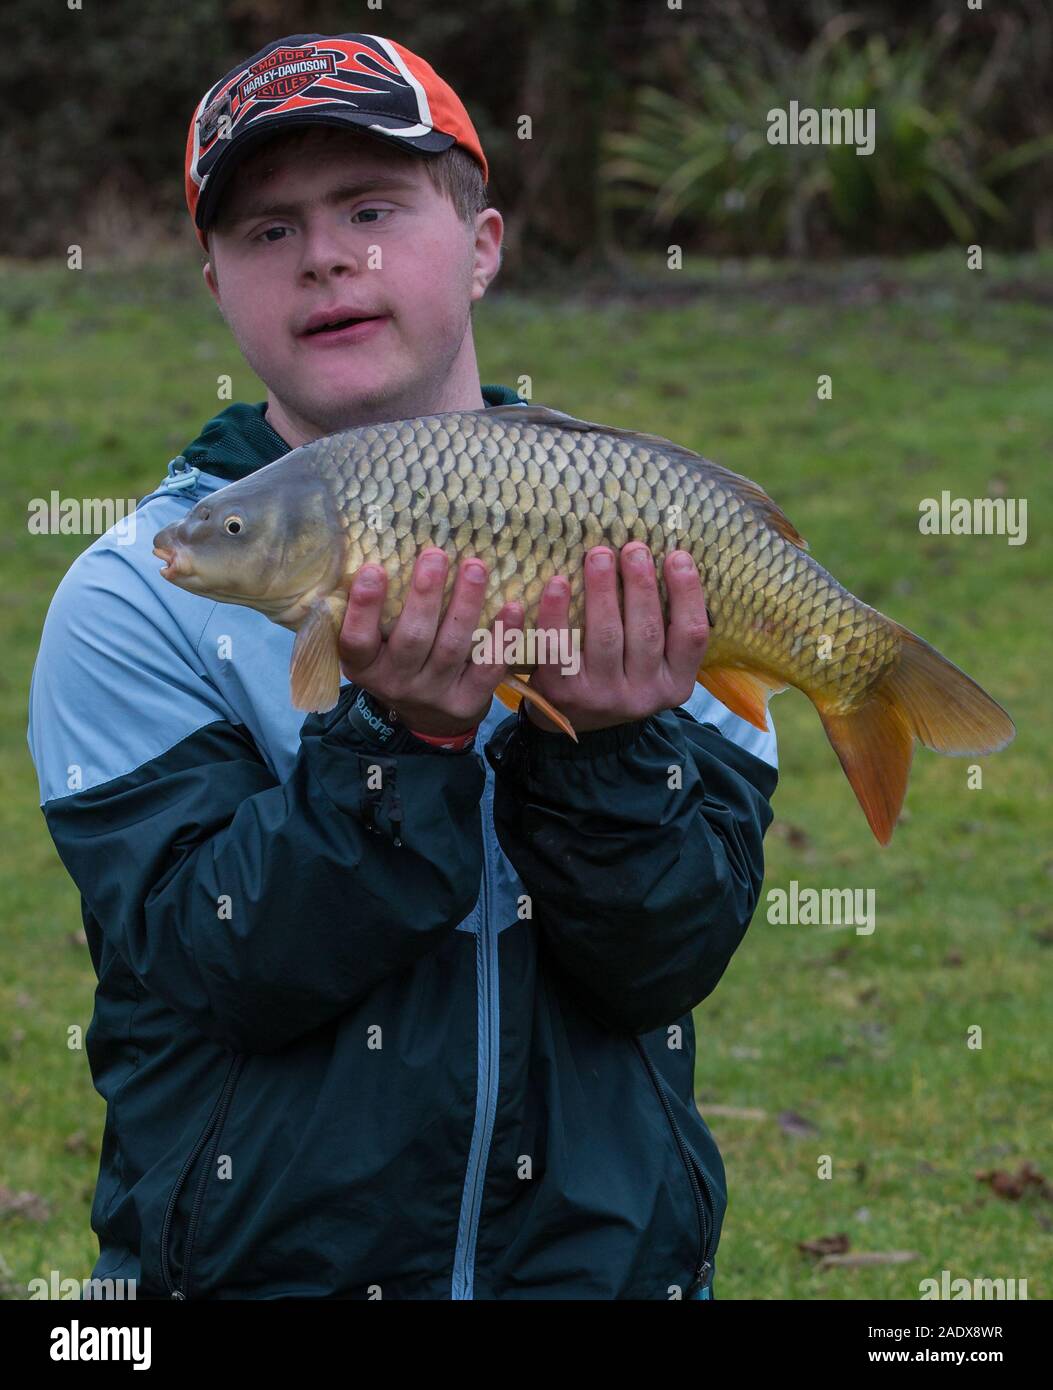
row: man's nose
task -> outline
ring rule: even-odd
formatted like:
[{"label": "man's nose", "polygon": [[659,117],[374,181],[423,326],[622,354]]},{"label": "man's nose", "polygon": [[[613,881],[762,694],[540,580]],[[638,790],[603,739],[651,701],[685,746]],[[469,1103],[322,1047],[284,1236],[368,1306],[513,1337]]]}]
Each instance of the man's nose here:
[{"label": "man's nose", "polygon": [[301,273],[316,278],[323,278],[335,274],[357,272],[358,260],[350,244],[350,229],[345,225],[341,227],[326,221],[305,226],[302,233]]}]

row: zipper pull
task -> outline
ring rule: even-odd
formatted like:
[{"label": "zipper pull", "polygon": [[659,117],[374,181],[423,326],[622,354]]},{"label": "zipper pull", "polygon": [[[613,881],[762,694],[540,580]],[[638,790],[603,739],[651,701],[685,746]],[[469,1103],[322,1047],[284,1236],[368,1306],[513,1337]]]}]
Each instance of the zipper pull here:
[{"label": "zipper pull", "polygon": [[169,462],[166,479],[161,484],[159,490],[170,493],[195,488],[200,471],[197,467],[188,465],[184,456],[180,455]]},{"label": "zipper pull", "polygon": [[185,1301],[185,1297],[183,1293],[178,1290],[174,1290],[171,1295],[171,1299],[174,1300]]}]

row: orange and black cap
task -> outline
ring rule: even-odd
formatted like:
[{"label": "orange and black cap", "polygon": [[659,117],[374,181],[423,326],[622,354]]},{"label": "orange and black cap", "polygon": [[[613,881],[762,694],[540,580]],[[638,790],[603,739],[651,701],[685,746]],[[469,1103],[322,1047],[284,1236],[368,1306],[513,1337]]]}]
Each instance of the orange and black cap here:
[{"label": "orange and black cap", "polygon": [[200,241],[207,250],[207,230],[215,216],[223,190],[245,156],[277,131],[315,123],[357,128],[378,139],[427,156],[459,145],[480,164],[484,183],[488,177],[487,162],[473,124],[455,91],[422,59],[399,43],[376,35],[348,34],[330,37],[314,34],[291,36],[272,42],[207,90],[189,125],[185,164],[186,199]]}]

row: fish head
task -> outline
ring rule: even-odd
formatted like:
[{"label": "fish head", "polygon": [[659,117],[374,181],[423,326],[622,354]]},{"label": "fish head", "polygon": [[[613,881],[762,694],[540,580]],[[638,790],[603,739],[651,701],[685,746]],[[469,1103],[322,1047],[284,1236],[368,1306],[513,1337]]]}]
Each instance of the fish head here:
[{"label": "fish head", "polygon": [[307,465],[287,466],[286,458],[201,499],[182,520],[162,528],[153,539],[154,553],[164,560],[161,577],[185,590],[217,601],[253,607],[275,621],[292,627],[316,598],[330,594],[340,586],[348,541],[326,484]]}]

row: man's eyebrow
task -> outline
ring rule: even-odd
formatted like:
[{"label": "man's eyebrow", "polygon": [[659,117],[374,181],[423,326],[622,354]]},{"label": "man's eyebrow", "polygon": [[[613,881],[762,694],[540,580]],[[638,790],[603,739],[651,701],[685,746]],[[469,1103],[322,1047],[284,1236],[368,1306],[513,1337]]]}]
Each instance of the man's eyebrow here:
[{"label": "man's eyebrow", "polygon": [[[418,186],[417,181],[406,177],[377,175],[342,185],[329,191],[321,201],[327,206],[333,206],[362,194],[387,190],[415,190]],[[295,216],[307,205],[303,202],[270,202],[265,199],[258,202],[251,202],[231,220],[234,226],[250,220],[281,216]]]}]

